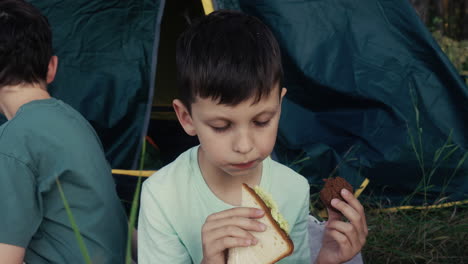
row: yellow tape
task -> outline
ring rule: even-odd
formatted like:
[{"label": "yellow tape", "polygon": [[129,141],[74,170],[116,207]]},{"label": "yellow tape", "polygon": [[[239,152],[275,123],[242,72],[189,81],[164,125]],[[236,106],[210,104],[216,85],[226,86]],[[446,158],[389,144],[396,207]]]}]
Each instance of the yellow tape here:
[{"label": "yellow tape", "polygon": [[126,170],[116,169],[112,169],[112,173],[115,174],[131,176],[135,176],[148,177],[155,173],[157,171],[151,170],[142,170],[144,171],[136,170]]},{"label": "yellow tape", "polygon": [[362,192],[367,186],[369,183],[370,182],[368,178],[365,178],[365,179],[357,190],[355,190],[354,195],[357,199],[359,197]]},{"label": "yellow tape", "polygon": [[322,218],[328,218],[328,211],[325,209],[321,209],[323,210],[319,211],[318,216]]},{"label": "yellow tape", "polygon": [[407,210],[412,209],[421,210],[432,209],[445,208],[457,205],[468,204],[468,200],[466,200],[462,201],[450,202],[441,204],[425,206],[404,206],[396,207],[381,209],[376,209],[372,211],[383,212],[396,212],[402,210]]},{"label": "yellow tape", "polygon": [[214,9],[213,5],[212,0],[201,0],[204,10],[206,16],[207,15],[214,11]]}]

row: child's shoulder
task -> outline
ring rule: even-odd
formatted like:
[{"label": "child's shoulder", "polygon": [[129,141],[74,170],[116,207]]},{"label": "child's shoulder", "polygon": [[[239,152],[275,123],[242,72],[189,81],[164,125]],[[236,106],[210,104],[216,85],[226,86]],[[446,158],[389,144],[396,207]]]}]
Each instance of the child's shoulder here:
[{"label": "child's shoulder", "polygon": [[273,184],[272,188],[277,188],[281,190],[281,192],[289,192],[298,194],[307,193],[309,192],[309,184],[306,178],[289,167],[276,161],[269,159],[269,168],[271,180],[272,184]]},{"label": "child's shoulder", "polygon": [[286,178],[290,181],[299,184],[303,184],[307,183],[307,179],[303,176],[291,168],[287,166],[272,159],[269,159],[270,168],[270,172],[271,170],[273,176],[279,177],[283,179]]},{"label": "child's shoulder", "polygon": [[175,160],[158,170],[153,174],[144,182],[144,187],[152,189],[166,189],[171,186],[178,186],[187,182],[189,178],[193,173],[193,151],[197,151],[195,147],[194,147],[187,150],[178,156]]},{"label": "child's shoulder", "polygon": [[[47,99],[33,100],[21,105],[13,118],[6,123],[9,130],[16,130],[25,134],[34,133],[41,130],[48,131],[50,132],[51,128],[63,123],[69,124],[70,116],[74,117],[78,116],[82,118],[81,114],[65,103],[53,97]],[[69,113],[73,111],[72,115]]]}]

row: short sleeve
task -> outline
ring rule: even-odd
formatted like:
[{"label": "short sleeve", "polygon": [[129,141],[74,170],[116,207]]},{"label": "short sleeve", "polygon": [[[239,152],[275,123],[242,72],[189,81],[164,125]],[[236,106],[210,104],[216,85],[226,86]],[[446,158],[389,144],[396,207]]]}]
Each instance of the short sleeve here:
[{"label": "short sleeve", "polygon": [[278,263],[297,264],[311,263],[310,251],[310,247],[308,227],[309,205],[310,207],[309,188],[303,195],[304,198],[301,202],[301,207],[299,216],[293,226],[290,233],[290,237],[294,243],[294,251],[292,255],[286,258]]},{"label": "short sleeve", "polygon": [[25,164],[14,158],[0,153],[0,212],[4,212],[0,218],[0,243],[10,244],[26,248],[32,237],[36,232],[41,222],[42,216],[42,211],[40,207],[39,194],[38,196],[34,174]]},{"label": "short sleeve", "polygon": [[140,210],[138,228],[138,263],[144,264],[149,263],[160,263],[183,264],[192,263],[192,262],[187,250],[180,240],[178,236],[173,229],[170,222],[167,218],[162,210],[163,206],[154,194],[148,185],[144,184],[142,189]]}]

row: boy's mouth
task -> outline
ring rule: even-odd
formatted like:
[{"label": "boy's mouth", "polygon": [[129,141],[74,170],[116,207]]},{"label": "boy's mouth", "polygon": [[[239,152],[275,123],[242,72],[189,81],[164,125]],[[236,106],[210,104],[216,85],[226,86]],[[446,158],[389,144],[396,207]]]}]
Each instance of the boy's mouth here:
[{"label": "boy's mouth", "polygon": [[253,161],[251,161],[246,163],[232,164],[233,167],[240,169],[246,169],[250,168],[255,164],[255,160]]}]

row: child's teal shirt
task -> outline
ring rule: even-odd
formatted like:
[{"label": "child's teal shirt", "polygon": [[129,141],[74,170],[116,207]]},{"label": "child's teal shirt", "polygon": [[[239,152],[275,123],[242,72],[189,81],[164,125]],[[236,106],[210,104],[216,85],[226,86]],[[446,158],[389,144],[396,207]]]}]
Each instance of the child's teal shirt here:
[{"label": "child's teal shirt", "polygon": [[0,126],[0,242],[25,248],[25,262],[35,264],[52,263],[83,264],[84,259],[63,203],[56,179],[60,183],[93,263],[108,264],[119,264],[124,262],[127,233],[127,219],[115,189],[110,167],[104,155],[100,141],[90,124],[76,111],[62,101],[51,99],[33,101],[22,106],[11,120]]},{"label": "child's teal shirt", "polygon": [[[142,191],[138,230],[138,260],[140,264],[153,263],[169,263],[173,264],[200,263],[203,257],[202,250],[201,230],[206,219],[210,214],[232,208],[234,207],[226,203],[213,194],[203,179],[198,163],[198,147],[194,147],[181,154],[175,161],[161,169],[144,182]],[[293,255],[284,259],[281,263],[310,263],[310,251],[307,224],[309,209],[309,184],[305,178],[287,167],[268,158],[263,161],[262,176],[260,186],[272,195],[277,203],[280,210],[290,225],[290,236],[294,243],[295,249]]]}]

